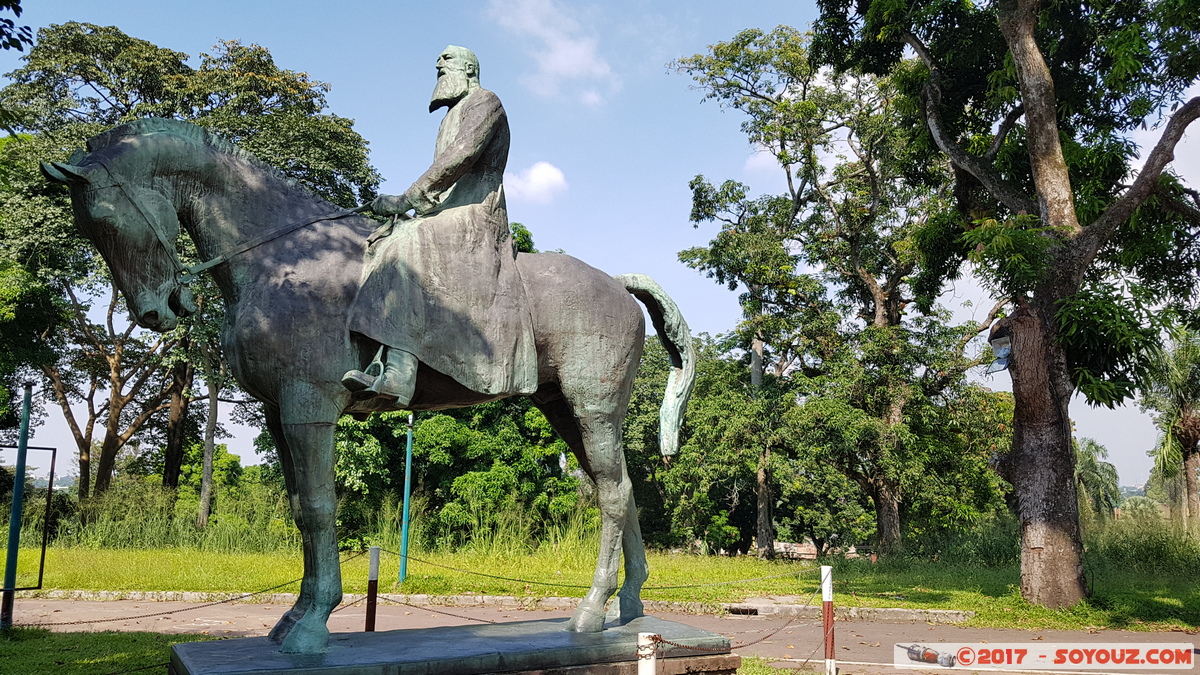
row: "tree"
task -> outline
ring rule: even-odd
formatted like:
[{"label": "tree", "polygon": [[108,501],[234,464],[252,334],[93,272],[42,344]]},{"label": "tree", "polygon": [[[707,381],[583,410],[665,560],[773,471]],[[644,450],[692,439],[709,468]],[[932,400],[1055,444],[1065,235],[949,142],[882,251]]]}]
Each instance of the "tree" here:
[{"label": "tree", "polygon": [[[81,455],[80,498],[89,497],[92,438],[97,427],[104,428],[94,490],[107,489],[117,452],[154,417],[169,407],[181,426],[187,404],[199,399],[190,394],[194,370],[180,365],[188,360],[171,356],[187,341],[187,325],[166,336],[147,337],[119,314],[120,299],[97,255],[73,231],[66,191],[46,183],[37,172],[38,160],[64,159],[86,139],[110,126],[141,117],[156,116],[190,120],[223,134],[333,202],[349,207],[372,199],[379,178],[367,161],[366,142],[352,129],[352,121],[324,112],[327,87],[302,73],[278,68],[265,47],[224,41],[194,69],[187,65],[188,56],[126,35],[116,28],[69,22],[42,29],[22,68],[11,74],[13,83],[0,91],[0,104],[20,115],[20,128],[30,136],[2,148],[11,178],[0,191],[3,256],[57,291],[71,318],[58,331],[44,330],[47,339],[62,337],[64,344],[56,363],[43,368],[50,392],[67,417]],[[167,435],[172,467],[181,454],[183,439],[178,425]],[[87,403],[87,417],[77,421],[69,405],[77,400]],[[95,321],[94,300],[108,298],[104,321]],[[164,472],[164,483],[171,482],[174,469]]]},{"label": "tree", "polygon": [[1178,325],[1172,330],[1167,344],[1152,351],[1142,390],[1141,405],[1143,410],[1154,410],[1155,425],[1159,428],[1159,437],[1152,454],[1155,460],[1155,473],[1164,478],[1169,479],[1179,475],[1181,467],[1184,483],[1184,496],[1181,512],[1184,522],[1194,528],[1200,525],[1200,489],[1197,484],[1200,471],[1200,333]]},{"label": "tree", "polygon": [[[936,0],[896,3],[889,0],[818,0],[820,15],[815,27],[817,57],[839,69],[880,74],[897,72],[908,49],[920,60],[899,82],[897,104],[920,131],[910,145],[949,161],[959,219],[928,228],[921,239],[939,277],[956,277],[968,255],[983,278],[1018,308],[998,324],[994,335],[1010,335],[1013,357],[1010,369],[1015,399],[1014,448],[1001,469],[1014,485],[1022,531],[1021,592],[1030,602],[1052,607],[1069,606],[1086,596],[1068,404],[1076,389],[1095,403],[1112,405],[1131,395],[1143,352],[1156,335],[1153,305],[1176,304],[1187,310],[1196,290],[1200,201],[1165,170],[1185,129],[1200,113],[1200,97],[1185,101],[1182,94],[1200,76],[1200,59],[1194,47],[1200,34],[1200,17],[1180,2],[1090,0],[1074,3],[1009,0],[979,3]],[[1143,125],[1159,126],[1161,134],[1138,171],[1132,171],[1130,132]]]},{"label": "tree", "polygon": [[[909,130],[897,121],[893,78],[822,71],[810,57],[807,40],[792,28],[780,27],[769,33],[751,29],[673,65],[696,78],[707,97],[747,115],[742,128],[755,148],[774,156],[786,179],[787,193],[749,198],[747,186],[729,180],[717,187],[699,175],[693,181],[693,223],[717,222],[721,229],[710,245],[681,252],[680,259],[733,289],[742,285],[745,320],[740,330],[750,345],[752,381],[761,383],[763,359],[773,360],[776,377],[801,373],[809,382],[799,387],[809,396],[811,431],[819,435],[827,427],[829,442],[817,442],[832,462],[868,494],[875,505],[880,551],[890,554],[902,545],[900,516],[906,478],[921,475],[920,445],[905,421],[915,409],[961,383],[964,372],[978,361],[963,355],[981,324],[945,328],[946,317],[934,304],[940,281],[930,287],[917,239],[930,224],[945,221],[949,203],[939,165],[907,150]],[[771,499],[763,490],[771,456],[765,444],[760,464],[760,536]],[[837,296],[826,301],[826,288]]]},{"label": "tree", "polygon": [[[18,26],[12,19],[0,18],[0,47],[6,50],[15,49],[22,52],[25,45],[32,45],[32,32],[28,26]],[[0,128],[13,133],[17,118],[8,110],[0,106]],[[19,0],[0,0],[0,11],[8,10],[13,12],[14,16],[19,18],[22,12]]]},{"label": "tree", "polygon": [[1082,438],[1076,442],[1076,479],[1082,504],[1087,506],[1089,511],[1096,517],[1102,519],[1111,517],[1115,508],[1119,505],[1121,500],[1118,473],[1115,466],[1108,462],[1100,461],[1108,456],[1107,449],[1091,438]]}]

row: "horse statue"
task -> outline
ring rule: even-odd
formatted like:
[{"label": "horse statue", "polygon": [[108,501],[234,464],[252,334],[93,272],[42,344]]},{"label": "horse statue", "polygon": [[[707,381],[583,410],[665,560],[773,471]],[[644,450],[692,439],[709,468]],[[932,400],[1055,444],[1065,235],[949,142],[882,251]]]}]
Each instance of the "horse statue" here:
[{"label": "horse statue", "polygon": [[[190,123],[144,118],[96,135],[66,163],[42,163],[46,178],[69,186],[76,225],[101,253],[139,326],[165,332],[196,308],[186,284],[201,270],[209,270],[226,303],[221,342],[232,373],[243,388],[263,404],[267,425],[277,447],[293,514],[303,540],[304,575],[298,599],[268,634],[285,652],[318,653],[328,644],[327,618],[343,598],[335,520],[334,430],[340,415],[369,413],[378,403],[355,401],[340,381],[347,370],[367,368],[375,350],[354,340],[347,329],[348,311],[359,287],[365,243],[377,222],[326,202],[237,147]],[[591,586],[566,627],[574,632],[599,632],[610,618],[623,623],[643,615],[640,590],[649,573],[622,446],[622,428],[643,346],[645,322],[636,298],[644,303],[673,363],[661,414],[660,448],[665,455],[676,452],[682,415],[694,381],[694,352],[688,328],[674,302],[648,277],[634,274],[612,277],[566,254],[518,254],[517,263],[528,292],[537,352],[538,387],[531,397],[595,483],[602,519],[598,560]],[[409,409],[420,411],[463,407],[499,398],[474,392],[422,363]],[[204,264],[184,267],[175,244],[182,227],[190,236]],[[623,553],[626,578],[617,592],[617,571]],[[607,616],[605,606],[615,591],[617,596]]]}]

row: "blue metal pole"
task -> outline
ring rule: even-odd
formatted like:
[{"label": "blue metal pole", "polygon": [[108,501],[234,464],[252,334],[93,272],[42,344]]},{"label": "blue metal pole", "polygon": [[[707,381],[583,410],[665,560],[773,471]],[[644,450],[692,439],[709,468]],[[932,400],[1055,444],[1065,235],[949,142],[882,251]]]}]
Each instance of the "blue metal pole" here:
[{"label": "blue metal pole", "polygon": [[407,573],[410,513],[410,504],[412,477],[412,457],[413,435],[414,414],[410,412],[408,423],[406,452],[404,496],[402,511],[401,553],[398,582],[402,584],[405,580]]},{"label": "blue metal pole", "polygon": [[7,553],[3,584],[3,597],[0,603],[0,629],[7,630],[11,628],[15,595],[16,579],[16,572],[22,515],[31,401],[32,383],[25,383],[17,455],[16,471],[9,525]]}]

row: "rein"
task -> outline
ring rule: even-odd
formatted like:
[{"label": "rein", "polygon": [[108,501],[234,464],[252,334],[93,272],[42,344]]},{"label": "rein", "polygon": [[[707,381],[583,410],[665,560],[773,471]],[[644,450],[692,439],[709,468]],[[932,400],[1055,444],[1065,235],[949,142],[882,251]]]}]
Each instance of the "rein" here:
[{"label": "rein", "polygon": [[175,268],[174,281],[181,285],[188,285],[196,280],[202,272],[227,262],[234,257],[306,226],[325,221],[337,220],[352,215],[357,215],[363,211],[364,207],[310,219],[298,221],[259,235],[232,248],[207,261],[189,266],[183,265],[178,256],[178,252],[173,243],[168,241],[166,236],[154,220],[148,217],[139,204],[116,177],[105,161],[101,158],[94,159],[104,168],[112,182],[107,185],[92,187],[92,191],[115,186],[149,226],[168,255]]}]

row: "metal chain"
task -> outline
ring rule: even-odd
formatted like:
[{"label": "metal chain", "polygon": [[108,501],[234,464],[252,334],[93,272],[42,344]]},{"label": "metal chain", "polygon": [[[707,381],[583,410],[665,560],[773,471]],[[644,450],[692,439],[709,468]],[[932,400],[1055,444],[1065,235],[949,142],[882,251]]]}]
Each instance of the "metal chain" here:
[{"label": "metal chain", "polygon": [[[591,585],[568,584],[512,578],[453,567],[417,558],[410,555],[406,556],[400,553],[387,549],[381,549],[381,551],[400,557],[406,557],[410,561],[465,574],[518,583],[557,587],[583,589],[590,589]],[[795,576],[801,573],[814,571],[819,568],[812,568],[800,571],[738,580],[685,585],[659,586],[643,586],[641,590],[669,590],[708,587]]]},{"label": "metal chain", "polygon": [[412,555],[407,556],[391,550],[381,548],[382,551],[402,558],[406,558],[410,561],[467,574],[500,580],[529,584],[569,588],[586,589],[591,589],[590,585],[563,584],[561,583],[532,581],[506,577],[456,568],[413,557]]},{"label": "metal chain", "polygon": [[[769,633],[757,639],[748,642],[730,645],[730,650],[741,649],[760,643],[773,636],[791,624],[798,618],[799,614],[793,614],[785,623]],[[655,635],[654,640],[656,644],[660,644],[667,645],[691,651],[715,653],[726,651],[724,649],[704,648],[686,645],[663,638]],[[821,593],[819,588],[804,606],[810,606],[818,593]]]},{"label": "metal chain", "polygon": [[[760,643],[773,636],[794,622],[798,618],[799,614],[793,614],[791,618],[785,623],[771,632],[760,638],[749,642],[736,645],[731,645],[731,649],[740,649]],[[817,595],[822,591],[819,587],[804,605],[804,607],[811,606]]]},{"label": "metal chain", "polygon": [[[206,603],[185,608],[145,614],[105,619],[83,620],[64,622],[53,622],[22,624],[23,626],[34,627],[62,626],[81,625],[150,618],[192,611],[234,602],[263,594],[300,582],[304,578],[296,579],[262,590],[237,596],[223,600]],[[341,565],[365,554],[365,552],[360,552],[348,557],[340,563]]]},{"label": "metal chain", "polygon": [[406,606],[423,611],[427,611],[448,616],[465,620],[473,621],[491,624],[497,624],[498,622],[490,620],[461,615],[445,611],[434,609],[427,606],[419,606],[411,603],[395,600],[381,595],[377,598],[393,604]]},{"label": "metal chain", "polygon": [[804,669],[816,653],[824,644],[825,640],[834,627],[831,623],[828,629],[823,633],[822,639],[802,664],[800,670]]}]

